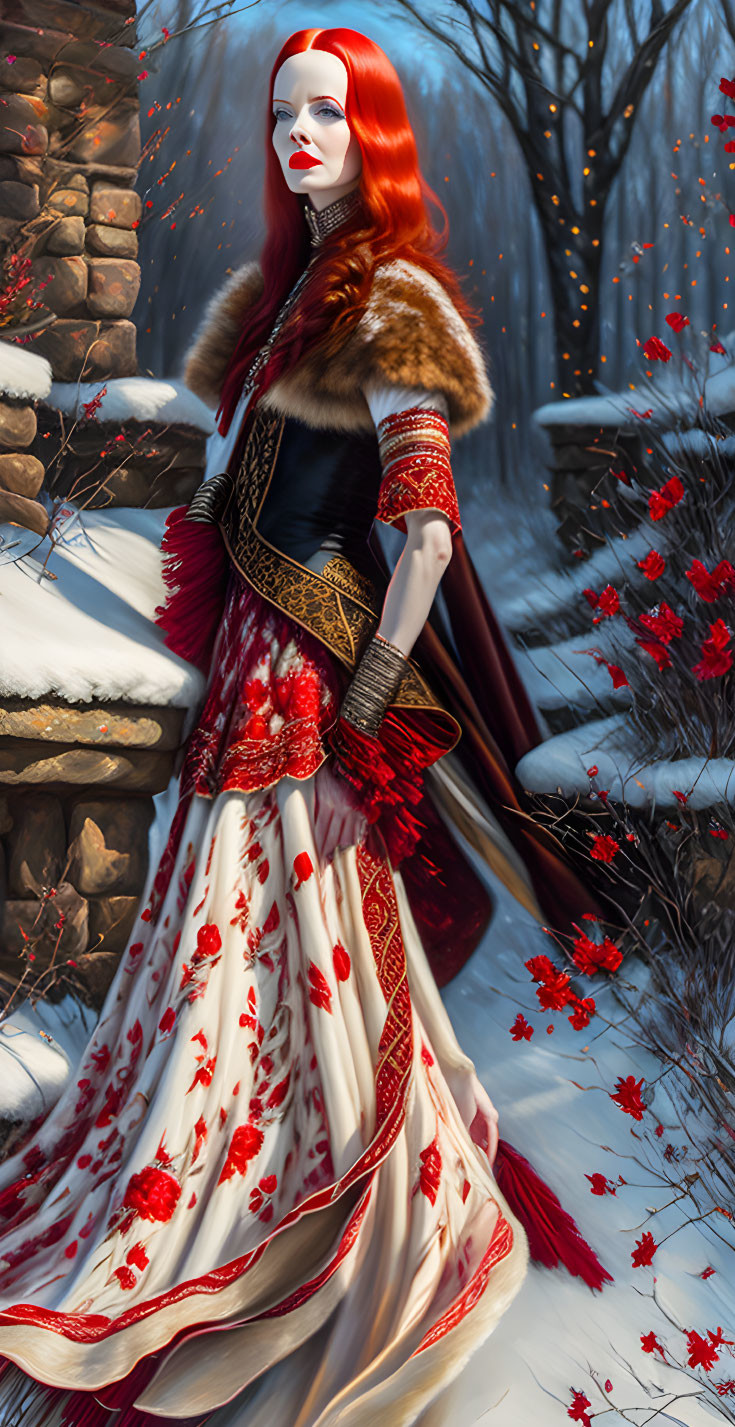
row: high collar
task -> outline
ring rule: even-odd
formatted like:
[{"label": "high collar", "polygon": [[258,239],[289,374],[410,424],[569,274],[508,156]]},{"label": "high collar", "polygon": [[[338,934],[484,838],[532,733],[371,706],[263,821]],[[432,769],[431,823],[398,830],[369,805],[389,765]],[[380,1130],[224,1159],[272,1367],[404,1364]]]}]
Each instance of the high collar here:
[{"label": "high collar", "polygon": [[310,233],[311,246],[316,247],[328,236],[354,216],[363,207],[359,187],[340,197],[320,210],[316,210],[308,198],[304,208],[304,214]]}]

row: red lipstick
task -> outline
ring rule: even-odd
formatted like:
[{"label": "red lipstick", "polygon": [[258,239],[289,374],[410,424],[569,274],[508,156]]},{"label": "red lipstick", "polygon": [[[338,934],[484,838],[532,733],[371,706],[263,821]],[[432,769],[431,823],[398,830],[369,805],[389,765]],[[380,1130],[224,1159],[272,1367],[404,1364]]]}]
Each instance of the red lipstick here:
[{"label": "red lipstick", "polygon": [[306,169],[320,164],[322,161],[302,150],[298,150],[289,157],[289,169]]}]

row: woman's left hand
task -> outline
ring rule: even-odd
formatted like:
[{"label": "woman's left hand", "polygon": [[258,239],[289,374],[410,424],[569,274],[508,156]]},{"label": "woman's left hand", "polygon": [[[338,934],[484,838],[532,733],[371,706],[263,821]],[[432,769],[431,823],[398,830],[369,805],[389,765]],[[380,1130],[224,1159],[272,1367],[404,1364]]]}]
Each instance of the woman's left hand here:
[{"label": "woman's left hand", "polygon": [[498,1142],[498,1112],[473,1068],[463,1068],[444,1073],[455,1102],[475,1144],[485,1151],[490,1165],[494,1163]]}]

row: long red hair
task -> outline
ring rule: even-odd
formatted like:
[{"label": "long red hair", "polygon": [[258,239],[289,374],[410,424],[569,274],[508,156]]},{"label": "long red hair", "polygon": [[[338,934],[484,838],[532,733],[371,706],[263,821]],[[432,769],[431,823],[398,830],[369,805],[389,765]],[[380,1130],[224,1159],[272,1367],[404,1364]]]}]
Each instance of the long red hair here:
[{"label": "long red hair", "polygon": [[[374,263],[402,257],[423,267],[440,282],[466,320],[477,320],[463,295],[456,277],[440,257],[448,236],[448,219],[442,203],[421,174],[415,140],[398,74],[381,48],[366,36],[347,28],[305,29],[293,34],[282,46],[271,72],[266,127],[266,161],[264,203],[267,234],[261,256],[264,294],[251,308],[226,373],[218,415],[222,434],[227,431],[249,368],[269,334],[281,304],[309,261],[310,243],[300,197],[289,190],[271,140],[275,120],[271,111],[275,77],[289,57],[314,48],[338,56],[348,73],[345,115],[362,151],[361,211],[322,242],[318,261],[298,303],[299,323],[287,322],[257,382],[258,395],[297,363],[303,351],[322,342],[326,351],[335,350],[358,321],[367,300]],[[432,204],[443,220],[440,230],[433,225],[426,204]]]}]

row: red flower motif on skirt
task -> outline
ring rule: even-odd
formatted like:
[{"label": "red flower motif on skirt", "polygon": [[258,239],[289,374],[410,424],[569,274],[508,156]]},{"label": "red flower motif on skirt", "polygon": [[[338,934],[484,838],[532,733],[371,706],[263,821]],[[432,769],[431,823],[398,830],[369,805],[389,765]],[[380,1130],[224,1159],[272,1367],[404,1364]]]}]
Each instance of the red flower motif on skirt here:
[{"label": "red flower motif on skirt", "polygon": [[122,1208],[129,1209],[142,1218],[158,1222],[168,1222],[172,1217],[181,1194],[181,1187],[175,1178],[168,1172],[151,1167],[147,1167],[132,1176],[128,1184]]},{"label": "red flower motif on skirt", "polygon": [[325,1010],[331,1014],[331,1005],[332,993],[324,975],[314,963],[310,961],[308,977],[310,983],[309,990],[309,998],[313,1005]]},{"label": "red flower motif on skirt", "polygon": [[314,869],[309,855],[306,851],[302,851],[294,858],[293,869],[296,880],[294,885],[296,890],[307,880],[312,876]]},{"label": "red flower motif on skirt", "polygon": [[337,980],[341,982],[347,981],[349,977],[351,968],[351,962],[350,957],[343,945],[338,942],[333,949],[333,961],[335,973]]},{"label": "red flower motif on skirt", "polygon": [[226,1161],[221,1173],[218,1184],[230,1179],[236,1174],[245,1175],[249,1162],[257,1156],[262,1146],[264,1137],[262,1131],[251,1123],[237,1128],[234,1132],[230,1145]]},{"label": "red flower motif on skirt", "polygon": [[438,1145],[438,1136],[420,1153],[421,1168],[419,1178],[419,1188],[433,1206],[435,1205],[441,1181],[442,1160]]}]

